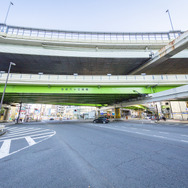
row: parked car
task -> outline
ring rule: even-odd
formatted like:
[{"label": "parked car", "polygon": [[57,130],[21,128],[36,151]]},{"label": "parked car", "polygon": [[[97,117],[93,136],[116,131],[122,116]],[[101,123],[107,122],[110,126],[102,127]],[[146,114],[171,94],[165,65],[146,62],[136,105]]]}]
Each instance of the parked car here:
[{"label": "parked car", "polygon": [[50,118],[50,120],[54,120],[54,118]]},{"label": "parked car", "polygon": [[93,123],[101,123],[106,124],[104,123],[109,123],[109,119],[105,117],[100,117],[98,118],[94,120],[93,119]]}]

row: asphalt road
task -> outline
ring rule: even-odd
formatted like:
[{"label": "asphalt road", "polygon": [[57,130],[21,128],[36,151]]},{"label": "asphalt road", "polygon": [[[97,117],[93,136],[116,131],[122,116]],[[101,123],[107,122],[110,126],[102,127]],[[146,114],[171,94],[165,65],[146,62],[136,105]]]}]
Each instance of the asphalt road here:
[{"label": "asphalt road", "polygon": [[51,121],[47,122],[22,124],[9,126],[6,134],[0,137],[0,188],[31,188],[47,188],[102,188],[109,187],[126,188],[188,188],[188,125],[168,124],[163,125],[159,124],[146,124],[131,122],[117,122],[106,124],[95,124],[88,122],[63,121],[63,122]]}]

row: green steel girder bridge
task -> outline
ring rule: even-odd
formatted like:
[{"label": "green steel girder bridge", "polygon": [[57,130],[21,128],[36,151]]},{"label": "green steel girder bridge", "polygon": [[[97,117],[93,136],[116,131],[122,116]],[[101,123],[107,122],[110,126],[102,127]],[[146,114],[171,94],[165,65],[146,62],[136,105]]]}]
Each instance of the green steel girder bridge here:
[{"label": "green steel girder bridge", "polygon": [[[21,74],[11,74],[9,80],[9,85],[7,86],[5,98],[6,103],[37,103],[63,105],[73,105],[106,106],[128,101],[142,97],[144,97],[148,94],[156,93],[170,89],[180,86],[188,84],[188,75],[148,75],[144,76],[140,75],[134,76],[80,76],[50,75]],[[3,83],[5,82],[7,75],[3,73],[0,77],[0,84],[1,82],[0,91],[2,94],[4,87]]]},{"label": "green steel girder bridge", "polygon": [[[188,84],[187,80],[188,68],[188,32],[175,31],[171,32],[134,33],[87,32],[54,30],[34,28],[29,28],[0,24],[0,71],[7,71],[10,62],[16,63],[16,67],[12,67],[4,101],[8,104],[20,102],[27,103],[38,103],[66,105],[82,105],[101,106],[112,105],[120,102],[145,96],[148,94],[159,92]],[[6,74],[0,74],[0,93],[3,92]]]}]

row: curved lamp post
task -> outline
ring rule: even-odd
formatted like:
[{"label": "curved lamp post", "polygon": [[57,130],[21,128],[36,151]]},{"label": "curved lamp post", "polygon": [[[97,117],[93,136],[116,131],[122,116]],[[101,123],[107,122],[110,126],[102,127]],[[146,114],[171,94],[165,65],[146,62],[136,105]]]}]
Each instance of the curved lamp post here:
[{"label": "curved lamp post", "polygon": [[[174,28],[172,22],[171,15],[170,17],[170,12],[167,8],[166,13],[168,13],[169,18],[172,30],[174,33]],[[176,38],[175,33],[174,34],[174,38]]]},{"label": "curved lamp post", "polygon": [[10,2],[7,12],[4,22],[5,26],[6,24],[6,23],[10,9],[11,5],[15,5],[11,2]]},{"label": "curved lamp post", "polygon": [[168,13],[170,22],[172,29],[173,32],[174,30],[174,29],[171,18],[169,10],[167,8],[166,13]]},{"label": "curved lamp post", "polygon": [[3,93],[1,98],[0,109],[1,110],[4,98],[5,93],[8,80],[9,76],[9,75],[11,68],[12,64],[14,67],[16,64],[12,62],[10,62],[7,76],[5,84]]}]

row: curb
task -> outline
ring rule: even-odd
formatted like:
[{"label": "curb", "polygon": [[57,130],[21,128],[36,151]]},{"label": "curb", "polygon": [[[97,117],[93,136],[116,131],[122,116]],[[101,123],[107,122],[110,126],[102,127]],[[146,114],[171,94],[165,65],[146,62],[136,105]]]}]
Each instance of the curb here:
[{"label": "curb", "polygon": [[0,126],[2,124],[6,127],[7,126],[15,125],[15,123],[4,123],[0,123]]},{"label": "curb", "polygon": [[6,132],[6,130],[0,132],[0,136],[4,135]]}]

